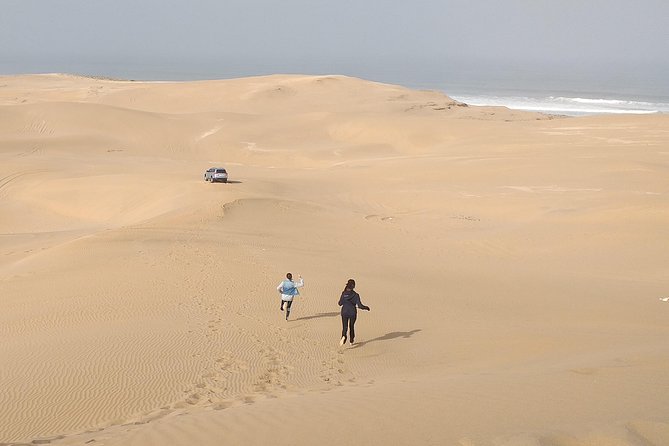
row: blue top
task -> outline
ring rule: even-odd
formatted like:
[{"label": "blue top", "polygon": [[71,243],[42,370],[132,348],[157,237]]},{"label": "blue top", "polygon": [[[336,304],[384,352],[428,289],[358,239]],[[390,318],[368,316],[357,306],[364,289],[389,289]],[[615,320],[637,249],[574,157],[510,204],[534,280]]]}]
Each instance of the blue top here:
[{"label": "blue top", "polygon": [[280,286],[281,290],[281,293],[285,295],[294,296],[299,295],[299,291],[294,282],[287,279],[282,282]]}]

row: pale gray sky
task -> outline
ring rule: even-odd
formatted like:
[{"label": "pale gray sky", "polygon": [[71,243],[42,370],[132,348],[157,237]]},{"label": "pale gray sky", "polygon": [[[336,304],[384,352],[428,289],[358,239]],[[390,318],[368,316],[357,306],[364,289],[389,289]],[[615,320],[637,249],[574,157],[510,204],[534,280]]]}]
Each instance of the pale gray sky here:
[{"label": "pale gray sky", "polygon": [[639,73],[652,72],[655,79],[669,74],[669,0],[251,0],[0,0],[0,73],[69,71],[90,74],[148,73],[162,71],[171,77],[224,77],[272,73],[339,73],[377,78],[427,75],[435,78],[458,69],[475,70],[480,66],[524,67],[530,70],[554,67],[564,71]]}]

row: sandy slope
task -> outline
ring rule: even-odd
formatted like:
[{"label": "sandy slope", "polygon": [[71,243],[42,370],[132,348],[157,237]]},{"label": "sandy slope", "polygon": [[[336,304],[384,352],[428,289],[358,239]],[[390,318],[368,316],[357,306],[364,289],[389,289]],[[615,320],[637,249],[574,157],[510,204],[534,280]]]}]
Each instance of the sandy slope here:
[{"label": "sandy slope", "polygon": [[[143,83],[47,75],[0,78],[0,442],[121,445],[310,444],[597,445],[669,445],[669,345],[669,304],[658,299],[669,296],[669,117],[663,116],[556,118],[495,108],[466,107],[441,94],[341,77],[280,76],[188,83]],[[339,348],[338,295],[347,278],[356,277],[362,298],[373,310],[358,317],[358,346]],[[283,321],[275,288],[286,271],[302,272],[307,284],[289,322]],[[205,169],[213,165],[227,166],[233,183],[212,185],[201,180]]]}]

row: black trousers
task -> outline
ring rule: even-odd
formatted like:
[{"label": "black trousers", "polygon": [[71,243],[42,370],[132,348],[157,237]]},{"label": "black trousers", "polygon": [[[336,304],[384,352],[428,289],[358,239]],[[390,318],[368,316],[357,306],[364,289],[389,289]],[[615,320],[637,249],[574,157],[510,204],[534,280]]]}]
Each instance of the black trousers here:
[{"label": "black trousers", "polygon": [[[355,338],[355,332],[354,327],[357,316],[349,316],[341,315],[342,321],[342,337],[347,337],[350,342],[353,342]],[[347,336],[347,330],[350,336]]]}]

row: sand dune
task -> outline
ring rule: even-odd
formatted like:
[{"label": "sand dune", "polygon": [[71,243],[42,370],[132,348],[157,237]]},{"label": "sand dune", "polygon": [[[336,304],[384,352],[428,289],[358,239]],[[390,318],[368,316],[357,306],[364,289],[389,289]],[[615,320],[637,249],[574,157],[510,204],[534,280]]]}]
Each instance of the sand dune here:
[{"label": "sand dune", "polygon": [[[516,112],[497,107],[467,107],[438,92],[420,91],[339,76],[278,76],[182,83],[117,81],[55,75],[0,77],[0,443],[140,445],[277,444],[427,444],[528,446],[669,445],[668,303],[669,225],[669,118],[665,115],[570,118]],[[357,345],[339,348],[338,296],[347,278],[356,277],[363,301],[373,309],[359,315]],[[287,271],[301,272],[307,282],[288,322],[283,319],[275,287]],[[231,183],[204,183],[202,173],[214,164],[228,168]]]}]

